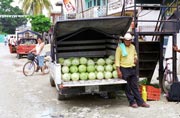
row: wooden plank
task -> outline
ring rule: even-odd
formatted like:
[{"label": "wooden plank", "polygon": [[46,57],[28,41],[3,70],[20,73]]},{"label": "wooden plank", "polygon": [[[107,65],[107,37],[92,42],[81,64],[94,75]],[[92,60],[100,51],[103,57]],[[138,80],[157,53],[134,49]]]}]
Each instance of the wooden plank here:
[{"label": "wooden plank", "polygon": [[105,47],[109,48],[116,49],[117,45],[108,45]]},{"label": "wooden plank", "polygon": [[83,40],[69,41],[57,42],[57,45],[65,45],[72,44],[70,45],[74,44],[72,45],[81,44],[91,44],[104,43],[107,41],[103,39],[104,40]]},{"label": "wooden plank", "polygon": [[87,49],[91,50],[95,49],[93,50],[104,49],[106,48],[105,45],[94,45],[92,46],[79,46],[65,47],[59,47],[58,46],[57,51],[69,51],[73,50],[71,51],[78,50],[87,50]]},{"label": "wooden plank", "polygon": [[106,55],[115,55],[115,50],[107,50],[106,53],[107,51]]},{"label": "wooden plank", "polygon": [[117,40],[113,39],[107,39],[106,42],[111,43],[117,44],[119,42]]},{"label": "wooden plank", "polygon": [[103,57],[107,54],[106,53],[105,51],[80,51],[76,52],[72,52],[58,53],[57,55],[58,59],[60,57],[66,58],[71,57]]}]

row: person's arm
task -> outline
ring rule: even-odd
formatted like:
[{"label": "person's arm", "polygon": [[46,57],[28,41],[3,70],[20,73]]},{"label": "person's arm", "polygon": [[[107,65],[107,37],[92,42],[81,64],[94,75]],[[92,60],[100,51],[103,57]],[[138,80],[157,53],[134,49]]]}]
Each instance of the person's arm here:
[{"label": "person's arm", "polygon": [[177,45],[175,45],[174,47],[173,45],[173,50],[177,52],[180,52],[180,48],[179,50]]},{"label": "person's arm", "polygon": [[120,48],[118,47],[116,48],[115,59],[115,64],[117,73],[119,78],[122,78],[122,74],[120,70]]},{"label": "person's arm", "polygon": [[33,48],[33,49],[29,51],[29,53],[34,52],[36,51],[36,47]]}]

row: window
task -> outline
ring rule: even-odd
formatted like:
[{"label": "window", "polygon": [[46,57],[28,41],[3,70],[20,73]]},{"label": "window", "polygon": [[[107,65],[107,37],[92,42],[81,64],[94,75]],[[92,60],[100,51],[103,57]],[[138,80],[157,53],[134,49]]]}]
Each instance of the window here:
[{"label": "window", "polygon": [[106,0],[102,0],[102,6],[105,6],[106,4]]},{"label": "window", "polygon": [[94,0],[94,6],[96,6],[97,2],[96,4],[97,0]]},{"label": "window", "polygon": [[100,0],[97,0],[97,6],[100,6]]},{"label": "window", "polygon": [[90,6],[91,8],[92,6],[92,1],[89,2]]},{"label": "window", "polygon": [[107,0],[86,0],[87,8],[90,8],[96,6],[105,6],[107,4]]},{"label": "window", "polygon": [[88,2],[88,8],[92,7],[92,0],[91,0],[89,1]]}]

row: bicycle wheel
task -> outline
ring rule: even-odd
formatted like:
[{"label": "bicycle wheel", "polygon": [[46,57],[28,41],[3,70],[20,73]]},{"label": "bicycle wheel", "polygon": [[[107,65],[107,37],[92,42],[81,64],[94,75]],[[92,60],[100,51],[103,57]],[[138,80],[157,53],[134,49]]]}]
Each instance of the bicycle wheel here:
[{"label": "bicycle wheel", "polygon": [[34,74],[35,70],[35,65],[33,61],[29,61],[26,63],[25,64],[23,68],[23,74],[26,76],[30,76]]},{"label": "bicycle wheel", "polygon": [[169,91],[170,87],[174,80],[173,79],[172,72],[168,71],[164,73],[163,78],[161,81],[163,81],[161,83],[161,87],[163,92],[166,93]]},{"label": "bicycle wheel", "polygon": [[50,70],[49,69],[49,61],[48,60],[44,60],[44,68],[43,72],[44,74],[48,74]]}]

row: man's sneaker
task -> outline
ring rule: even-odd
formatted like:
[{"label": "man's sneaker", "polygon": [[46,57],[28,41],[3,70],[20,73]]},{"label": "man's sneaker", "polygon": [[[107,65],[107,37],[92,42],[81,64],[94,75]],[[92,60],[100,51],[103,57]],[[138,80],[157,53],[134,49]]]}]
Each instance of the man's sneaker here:
[{"label": "man's sneaker", "polygon": [[150,106],[150,105],[144,102],[142,105],[138,105],[142,107],[149,108]]},{"label": "man's sneaker", "polygon": [[130,105],[132,108],[138,108],[138,105],[135,103],[134,103]]}]

